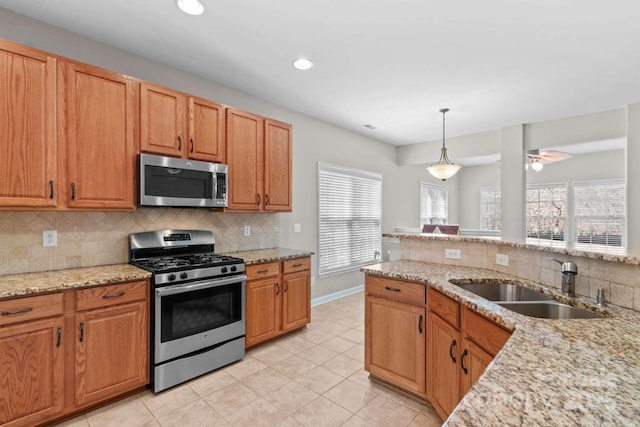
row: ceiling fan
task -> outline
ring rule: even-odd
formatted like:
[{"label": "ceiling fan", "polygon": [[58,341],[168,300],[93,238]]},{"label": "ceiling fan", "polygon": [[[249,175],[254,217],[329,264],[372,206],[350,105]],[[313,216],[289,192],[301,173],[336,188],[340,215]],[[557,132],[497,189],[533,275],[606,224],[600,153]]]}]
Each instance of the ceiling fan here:
[{"label": "ceiling fan", "polygon": [[527,150],[526,154],[530,162],[526,164],[526,168],[528,168],[530,163],[533,170],[537,172],[541,170],[545,164],[556,162],[568,159],[572,157],[572,154],[554,150],[544,150],[535,149],[531,150]]}]

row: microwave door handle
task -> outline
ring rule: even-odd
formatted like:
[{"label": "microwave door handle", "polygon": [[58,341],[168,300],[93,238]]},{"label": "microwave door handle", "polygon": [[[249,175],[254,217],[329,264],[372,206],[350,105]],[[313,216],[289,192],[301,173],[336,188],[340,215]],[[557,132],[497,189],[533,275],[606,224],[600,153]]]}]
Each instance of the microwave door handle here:
[{"label": "microwave door handle", "polygon": [[240,275],[232,277],[207,281],[205,282],[195,283],[188,285],[182,285],[180,284],[168,287],[158,288],[155,291],[157,296],[165,296],[194,291],[226,285],[246,280],[246,275]]},{"label": "microwave door handle", "polygon": [[218,181],[217,176],[217,172],[213,172],[213,193],[211,198],[214,202],[217,198],[217,194],[218,194],[217,188],[218,184],[217,183]]}]

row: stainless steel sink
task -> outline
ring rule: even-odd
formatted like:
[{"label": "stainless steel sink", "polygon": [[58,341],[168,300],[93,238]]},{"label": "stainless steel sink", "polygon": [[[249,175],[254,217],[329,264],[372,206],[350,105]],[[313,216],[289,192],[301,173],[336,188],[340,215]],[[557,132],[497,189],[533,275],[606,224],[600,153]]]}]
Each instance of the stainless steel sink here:
[{"label": "stainless steel sink", "polygon": [[598,314],[579,309],[556,301],[542,301],[540,302],[497,302],[498,305],[523,315],[539,318],[552,319],[583,319],[602,318]]},{"label": "stainless steel sink", "polygon": [[455,283],[455,285],[491,301],[548,301],[553,299],[549,296],[544,294],[516,284],[488,283],[484,284],[472,283]]}]

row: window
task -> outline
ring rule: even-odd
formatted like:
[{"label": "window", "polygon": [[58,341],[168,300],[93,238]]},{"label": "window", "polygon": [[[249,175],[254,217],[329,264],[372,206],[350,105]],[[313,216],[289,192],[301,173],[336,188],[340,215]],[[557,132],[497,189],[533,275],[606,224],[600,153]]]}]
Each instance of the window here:
[{"label": "window", "polygon": [[446,187],[429,184],[425,182],[420,182],[420,229],[425,224],[446,224],[448,217],[447,189]]},{"label": "window", "polygon": [[496,186],[497,187],[481,187],[481,211],[480,228],[483,230],[501,230],[501,188]]},{"label": "window", "polygon": [[564,182],[560,184],[549,184],[533,185],[527,186],[526,193],[526,224],[527,240],[540,245],[561,246],[565,247],[565,226],[567,195],[567,186]]},{"label": "window", "polygon": [[323,163],[318,163],[319,203],[319,275],[352,270],[364,265],[379,261],[381,250],[381,225],[382,175]]},{"label": "window", "polygon": [[590,248],[600,246],[622,246],[622,238],[624,234],[625,220],[625,185],[624,180],[577,182],[573,185],[574,200],[575,236],[576,247]]}]

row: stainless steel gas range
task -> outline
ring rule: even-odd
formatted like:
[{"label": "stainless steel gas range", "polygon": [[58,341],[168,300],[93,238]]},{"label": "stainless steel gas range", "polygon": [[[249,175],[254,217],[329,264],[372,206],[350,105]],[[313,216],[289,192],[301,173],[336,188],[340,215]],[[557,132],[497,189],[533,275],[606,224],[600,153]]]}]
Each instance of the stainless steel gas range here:
[{"label": "stainless steel gas range", "polygon": [[135,233],[129,236],[131,264],[152,272],[151,341],[152,391],[158,392],[243,358],[245,353],[245,265],[242,259],[215,254],[215,239],[212,232],[203,230],[161,230],[149,232]]}]

